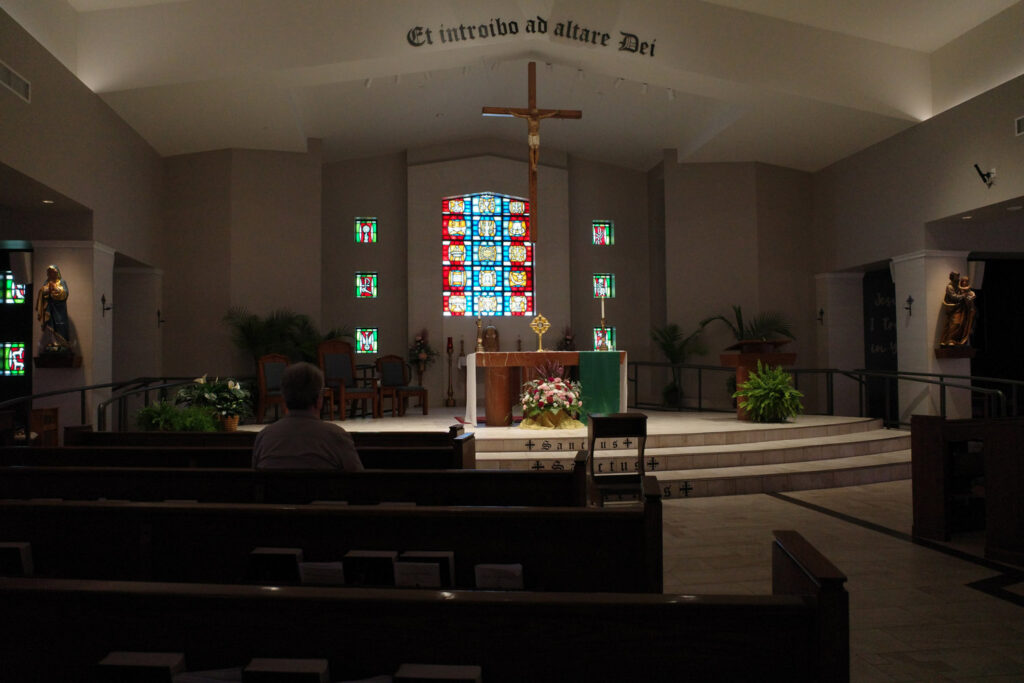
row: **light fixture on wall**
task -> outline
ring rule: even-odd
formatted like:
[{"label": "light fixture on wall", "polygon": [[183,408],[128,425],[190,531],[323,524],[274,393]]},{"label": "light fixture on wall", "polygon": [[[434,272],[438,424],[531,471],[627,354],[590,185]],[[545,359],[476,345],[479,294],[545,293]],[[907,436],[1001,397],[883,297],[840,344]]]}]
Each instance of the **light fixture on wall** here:
[{"label": "light fixture on wall", "polygon": [[156,314],[157,320],[157,324],[158,328],[163,324],[167,321],[166,320],[162,318],[161,310],[157,308]]},{"label": "light fixture on wall", "polygon": [[106,317],[105,316],[106,311],[112,310],[112,305],[110,306],[107,305],[107,301],[104,292],[101,296],[101,313],[102,317]]},{"label": "light fixture on wall", "polygon": [[908,317],[912,315],[912,305],[914,301],[912,296],[908,295],[904,309],[908,311]]},{"label": "light fixture on wall", "polygon": [[819,324],[823,325],[824,317],[824,312],[823,308],[819,308],[818,317],[817,315],[817,320]]},{"label": "light fixture on wall", "polygon": [[974,164],[975,169],[982,180],[989,189],[993,186],[995,179],[996,172],[994,168],[987,173],[982,171],[978,164]]}]

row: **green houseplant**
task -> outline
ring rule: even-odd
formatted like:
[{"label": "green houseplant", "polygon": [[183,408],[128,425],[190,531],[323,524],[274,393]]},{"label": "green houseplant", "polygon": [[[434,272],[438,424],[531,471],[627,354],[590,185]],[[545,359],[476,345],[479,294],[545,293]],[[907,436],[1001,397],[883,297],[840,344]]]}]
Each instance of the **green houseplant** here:
[{"label": "green houseplant", "polygon": [[271,353],[283,353],[293,361],[317,362],[317,348],[321,341],[334,338],[349,338],[353,336],[351,330],[344,328],[333,328],[324,333],[320,332],[309,316],[286,309],[278,309],[265,316],[250,313],[245,307],[231,307],[222,320],[230,328],[232,341],[240,349],[251,355],[255,363],[261,356]]},{"label": "green houseplant", "polygon": [[249,416],[253,414],[251,392],[239,383],[231,379],[223,379],[215,378],[209,381],[205,375],[178,390],[174,403],[186,406],[202,408],[215,415],[229,431],[234,431],[240,418]]},{"label": "green houseplant", "polygon": [[672,381],[663,388],[662,395],[664,406],[681,407],[682,400],[681,369],[674,366],[685,363],[689,354],[703,355],[707,350],[700,337],[703,325],[686,337],[678,324],[672,323],[661,327],[652,329],[651,336],[668,361],[673,364],[672,373]]},{"label": "green houseplant", "polygon": [[217,430],[217,423],[213,413],[209,409],[197,406],[182,406],[166,401],[158,401],[140,409],[136,415],[136,424],[144,431],[197,431],[208,432]]},{"label": "green houseplant", "polygon": [[784,337],[791,340],[795,338],[791,330],[790,325],[779,312],[763,312],[748,320],[744,319],[741,305],[732,305],[734,319],[732,320],[723,315],[710,316],[700,322],[701,329],[712,322],[719,321],[727,325],[737,342],[777,339],[779,337]]},{"label": "green houseplant", "polygon": [[791,375],[780,366],[772,367],[758,362],[757,369],[750,372],[748,380],[740,384],[733,396],[739,401],[739,405],[754,422],[785,422],[803,412],[803,407],[800,400],[804,395],[793,387]]}]

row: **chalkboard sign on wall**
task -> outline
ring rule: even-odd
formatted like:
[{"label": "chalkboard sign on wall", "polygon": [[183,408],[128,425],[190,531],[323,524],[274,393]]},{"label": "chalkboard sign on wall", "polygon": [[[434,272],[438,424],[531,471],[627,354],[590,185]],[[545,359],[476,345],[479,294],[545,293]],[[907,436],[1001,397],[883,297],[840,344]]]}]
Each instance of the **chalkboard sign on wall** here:
[{"label": "chalkboard sign on wall", "polygon": [[[889,268],[866,272],[863,281],[863,298],[865,369],[869,371],[894,372],[898,369],[895,289]],[[882,417],[892,420],[898,419],[898,389],[896,383],[878,378],[872,378],[867,380],[867,414],[872,417]],[[889,415],[885,414],[887,392],[889,401]]]}]

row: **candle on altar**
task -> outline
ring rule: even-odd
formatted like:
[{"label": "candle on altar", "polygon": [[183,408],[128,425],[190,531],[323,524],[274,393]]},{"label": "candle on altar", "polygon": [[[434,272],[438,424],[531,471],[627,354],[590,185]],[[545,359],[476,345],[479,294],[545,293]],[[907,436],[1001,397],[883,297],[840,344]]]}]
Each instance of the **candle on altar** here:
[{"label": "candle on altar", "polygon": [[601,297],[601,315],[602,321],[605,317],[605,298]]}]

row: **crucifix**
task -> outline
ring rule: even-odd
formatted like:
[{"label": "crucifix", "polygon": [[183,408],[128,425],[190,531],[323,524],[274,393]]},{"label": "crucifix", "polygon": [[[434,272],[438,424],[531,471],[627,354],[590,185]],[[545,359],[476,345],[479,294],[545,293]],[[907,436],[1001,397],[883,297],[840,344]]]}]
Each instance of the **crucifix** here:
[{"label": "crucifix", "polygon": [[530,227],[531,241],[537,242],[538,236],[537,205],[537,165],[539,157],[539,130],[540,120],[546,118],[579,119],[583,116],[581,110],[538,109],[536,105],[536,63],[531,61],[528,65],[528,108],[482,107],[483,116],[499,116],[525,119],[528,124],[529,161],[528,170],[530,213]]}]

